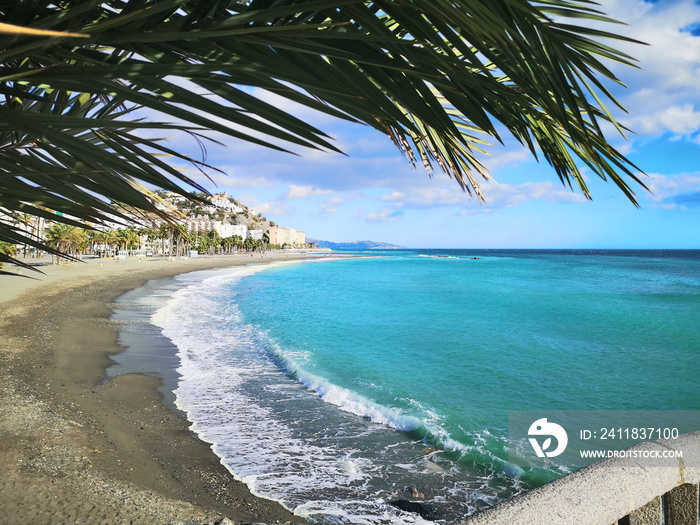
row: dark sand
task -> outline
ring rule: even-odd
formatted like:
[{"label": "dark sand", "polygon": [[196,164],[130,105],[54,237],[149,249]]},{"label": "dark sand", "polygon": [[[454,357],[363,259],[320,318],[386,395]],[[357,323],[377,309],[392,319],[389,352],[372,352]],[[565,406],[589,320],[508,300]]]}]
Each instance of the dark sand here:
[{"label": "dark sand", "polygon": [[[105,369],[111,362],[107,356],[117,352],[118,323],[109,319],[111,301],[125,292],[142,285],[147,281],[193,270],[261,261],[239,257],[203,259],[195,261],[153,261],[118,265],[108,260],[102,266],[73,264],[69,270],[55,270],[41,282],[28,283],[20,277],[1,276],[0,296],[15,297],[0,303],[0,517],[1,524],[110,523],[216,523],[224,517],[240,522],[303,522],[275,502],[255,497],[222,466],[208,445],[196,438],[185,419],[165,407],[157,389],[159,379],[139,374],[123,375],[104,384]],[[16,286],[31,288],[22,293]]]}]

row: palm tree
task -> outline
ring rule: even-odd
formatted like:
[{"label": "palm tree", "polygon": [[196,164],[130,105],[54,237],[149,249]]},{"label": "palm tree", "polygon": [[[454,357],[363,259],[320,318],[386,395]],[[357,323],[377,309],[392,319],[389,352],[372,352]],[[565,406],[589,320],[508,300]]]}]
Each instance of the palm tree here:
[{"label": "palm tree", "polygon": [[108,247],[109,245],[109,256],[115,255],[121,244],[121,237],[119,231],[111,228],[105,231],[105,242]]},{"label": "palm tree", "polygon": [[208,249],[209,253],[218,253],[221,248],[222,240],[217,230],[211,230],[206,233],[208,244]]},{"label": "palm tree", "polygon": [[[34,230],[33,225],[36,219],[31,214],[25,213],[18,213],[14,215],[14,221],[26,235],[34,237]],[[23,257],[25,258],[28,256],[29,246],[26,242],[23,246]]]},{"label": "palm tree", "polygon": [[140,242],[143,242],[143,245],[140,245],[140,249],[145,249],[153,254],[153,245],[154,241],[158,238],[158,230],[153,227],[142,227],[137,230]]},{"label": "palm tree", "polygon": [[230,254],[235,245],[235,243],[233,238],[232,236],[230,237],[226,237],[222,239],[221,240],[221,244],[224,250],[224,253],[229,254]]},{"label": "palm tree", "polygon": [[242,236],[238,235],[234,235],[232,236],[232,240],[233,246],[237,249],[235,250],[240,250],[243,246],[243,240]]},{"label": "palm tree", "polygon": [[103,258],[106,251],[107,242],[107,236],[106,232],[100,231],[91,231],[88,236],[91,242],[91,246],[90,250],[93,255],[96,254]]},{"label": "palm tree", "polygon": [[132,228],[125,228],[118,231],[119,245],[127,250],[132,250],[139,247],[140,237],[136,230]]},{"label": "palm tree", "polygon": [[[68,224],[56,223],[46,230],[46,235],[47,245],[60,253],[65,254],[64,259],[74,259],[82,249],[86,247],[89,241],[85,230]],[[60,263],[61,257],[53,256],[54,264]]]},{"label": "palm tree", "polygon": [[[175,225],[171,223],[164,223],[159,226],[158,232],[158,238],[160,238],[162,242],[162,255],[165,256],[167,251],[168,256],[172,256],[173,246],[173,240]],[[165,249],[167,244],[167,250]]]},{"label": "palm tree", "polygon": [[[10,257],[15,255],[16,251],[16,245],[0,241],[0,254]],[[0,259],[0,269],[5,265]]]},{"label": "palm tree", "polygon": [[[0,4],[0,95],[0,213],[21,211],[76,226],[82,221],[101,224],[111,215],[126,221],[125,209],[144,210],[168,219],[168,213],[155,207],[161,198],[149,186],[188,195],[186,187],[206,190],[162,157],[192,161],[199,169],[212,169],[152,138],[155,129],[166,135],[179,128],[199,139],[206,129],[281,151],[296,147],[338,151],[322,131],[250,94],[256,87],[335,117],[368,125],[387,135],[412,163],[444,170],[466,191],[481,198],[479,182],[489,177],[478,158],[489,140],[501,141],[501,134],[508,133],[552,165],[561,182],[591,197],[578,165],[615,184],[636,204],[631,183],[641,183],[632,164],[608,143],[600,124],[611,123],[621,131],[605,104],[617,104],[604,82],[620,82],[602,61],[634,64],[630,57],[614,49],[614,42],[629,39],[571,23],[583,19],[610,21],[588,0],[165,0],[154,2],[139,0],[27,0]],[[0,220],[0,240],[45,248],[8,223]],[[138,106],[160,116],[151,122],[133,116]]]},{"label": "palm tree", "polygon": [[188,252],[193,249],[196,245],[198,241],[199,236],[198,236],[197,232],[189,232],[185,226],[182,226],[181,231],[181,236],[184,244],[183,249],[183,254]]}]

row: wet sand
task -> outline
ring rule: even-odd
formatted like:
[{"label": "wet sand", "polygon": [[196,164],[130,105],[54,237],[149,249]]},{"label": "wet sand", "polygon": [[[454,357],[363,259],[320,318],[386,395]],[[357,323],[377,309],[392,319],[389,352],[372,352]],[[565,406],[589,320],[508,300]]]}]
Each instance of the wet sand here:
[{"label": "wet sand", "polygon": [[210,449],[189,430],[189,422],[163,405],[157,378],[139,374],[123,375],[105,383],[105,369],[111,362],[107,355],[118,353],[118,322],[110,319],[111,303],[116,297],[151,280],[202,269],[301,257],[269,254],[265,256],[206,257],[173,261],[144,259],[117,262],[109,259],[42,268],[47,275],[32,275],[33,280],[12,276],[0,276],[0,486],[0,524],[114,523],[226,523],[225,518],[240,522],[303,522],[275,502],[253,496],[245,485],[235,480]]}]

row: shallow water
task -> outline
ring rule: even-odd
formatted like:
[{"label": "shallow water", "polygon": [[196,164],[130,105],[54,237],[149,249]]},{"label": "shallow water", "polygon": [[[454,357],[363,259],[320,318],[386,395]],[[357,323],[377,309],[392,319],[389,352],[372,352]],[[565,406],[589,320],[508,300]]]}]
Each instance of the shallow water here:
[{"label": "shallow water", "polygon": [[422,251],[390,253],[386,257],[254,266],[182,275],[135,300],[146,316],[176,345],[179,365],[176,402],[233,473],[258,494],[279,500],[298,514],[321,521],[367,523],[423,521],[417,515],[398,511],[386,502],[407,497],[405,487],[415,486],[445,522],[452,521],[568,472],[568,468],[556,464],[524,470],[511,468],[507,455],[507,410],[700,409],[697,383],[700,342],[700,262],[697,252]]}]

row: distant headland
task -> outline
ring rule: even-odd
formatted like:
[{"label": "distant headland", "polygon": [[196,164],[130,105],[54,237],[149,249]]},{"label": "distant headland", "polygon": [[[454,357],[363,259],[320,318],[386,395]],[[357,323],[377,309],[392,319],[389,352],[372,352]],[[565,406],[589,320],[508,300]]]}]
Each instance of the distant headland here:
[{"label": "distant headland", "polygon": [[362,241],[346,242],[335,242],[320,240],[307,239],[307,242],[315,245],[319,248],[328,248],[334,250],[386,250],[403,249],[403,247],[387,243],[366,240]]}]

